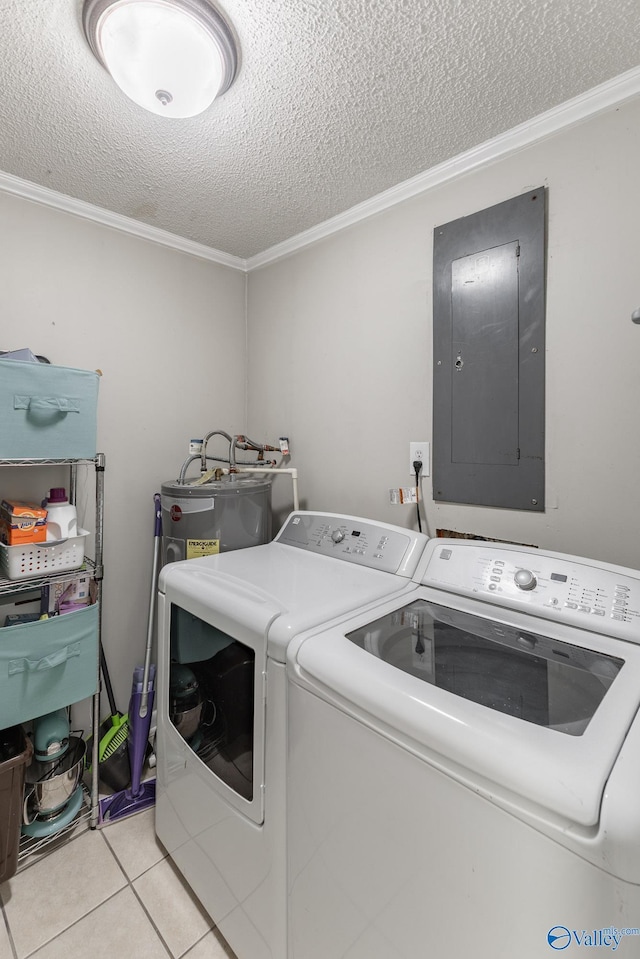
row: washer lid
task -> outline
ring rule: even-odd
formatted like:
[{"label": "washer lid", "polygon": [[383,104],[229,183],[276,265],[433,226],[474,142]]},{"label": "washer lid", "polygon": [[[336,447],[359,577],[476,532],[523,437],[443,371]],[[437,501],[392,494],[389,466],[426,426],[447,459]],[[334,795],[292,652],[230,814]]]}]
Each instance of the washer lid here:
[{"label": "washer lid", "polygon": [[331,629],[295,643],[290,652],[290,675],[299,683],[357,713],[365,721],[471,787],[504,804],[548,811],[583,827],[598,823],[602,797],[608,778],[640,703],[640,648],[574,629],[563,629],[544,620],[505,610],[498,622],[487,617],[487,605],[422,587],[401,602],[385,602],[377,608],[375,617],[358,615]]}]

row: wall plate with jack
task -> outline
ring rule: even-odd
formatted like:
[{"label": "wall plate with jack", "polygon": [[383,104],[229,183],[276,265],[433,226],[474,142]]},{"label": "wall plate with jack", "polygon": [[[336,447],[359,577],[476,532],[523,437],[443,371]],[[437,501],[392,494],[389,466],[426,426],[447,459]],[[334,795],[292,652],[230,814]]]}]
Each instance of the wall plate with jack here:
[{"label": "wall plate with jack", "polygon": [[410,442],[410,450],[409,467],[410,473],[415,479],[415,472],[413,464],[416,460],[422,462],[422,466],[421,475],[430,476],[430,463],[429,452],[430,444],[427,440],[420,442]]}]

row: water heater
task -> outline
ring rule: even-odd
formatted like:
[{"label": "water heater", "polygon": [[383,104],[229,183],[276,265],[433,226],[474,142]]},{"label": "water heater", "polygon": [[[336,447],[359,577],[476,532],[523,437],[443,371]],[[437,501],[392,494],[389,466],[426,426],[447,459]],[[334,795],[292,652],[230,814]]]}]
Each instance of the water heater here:
[{"label": "water heater", "polygon": [[169,481],[161,485],[161,497],[163,532],[162,559],[164,564],[267,543],[271,538],[271,480],[246,476],[241,474],[228,474],[216,480],[198,485]]}]

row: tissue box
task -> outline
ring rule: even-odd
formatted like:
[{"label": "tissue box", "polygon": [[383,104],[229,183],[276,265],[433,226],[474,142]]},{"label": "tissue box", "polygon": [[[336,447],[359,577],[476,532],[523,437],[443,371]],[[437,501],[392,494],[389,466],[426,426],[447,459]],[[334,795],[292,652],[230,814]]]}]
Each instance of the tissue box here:
[{"label": "tissue box", "polygon": [[47,524],[47,510],[37,504],[3,500],[0,504],[0,541],[7,545],[16,545],[28,543],[44,542],[46,538]]}]

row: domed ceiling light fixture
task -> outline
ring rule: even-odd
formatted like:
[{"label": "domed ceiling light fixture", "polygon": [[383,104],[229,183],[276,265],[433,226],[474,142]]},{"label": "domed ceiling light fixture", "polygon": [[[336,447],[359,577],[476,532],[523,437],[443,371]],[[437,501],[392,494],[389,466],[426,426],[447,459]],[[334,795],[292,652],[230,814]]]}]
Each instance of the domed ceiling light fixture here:
[{"label": "domed ceiling light fixture", "polygon": [[214,100],[231,86],[238,69],[238,52],[231,29],[218,10],[207,0],[84,0],[82,18],[85,35],[94,54],[126,95],[140,106],[158,115],[175,118],[193,117],[207,109]]}]

